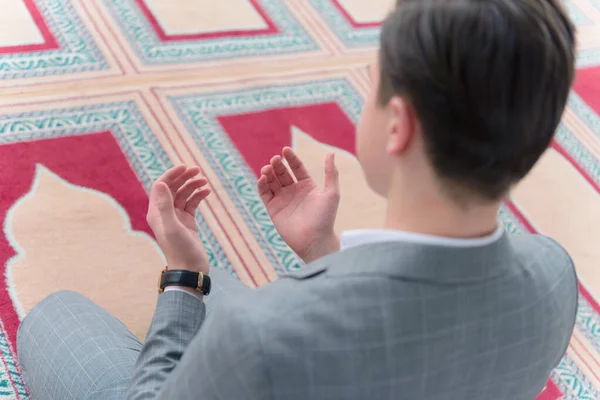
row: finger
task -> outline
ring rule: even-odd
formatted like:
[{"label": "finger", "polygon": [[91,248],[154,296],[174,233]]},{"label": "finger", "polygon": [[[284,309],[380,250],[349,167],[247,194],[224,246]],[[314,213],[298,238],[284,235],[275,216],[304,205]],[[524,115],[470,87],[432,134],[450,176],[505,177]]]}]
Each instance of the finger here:
[{"label": "finger", "polygon": [[174,204],[172,194],[168,186],[163,182],[156,182],[152,187],[150,197],[150,201],[149,214],[156,212],[165,224],[171,222],[176,218],[174,210]]},{"label": "finger", "polygon": [[339,173],[335,164],[335,157],[334,153],[330,153],[326,156],[325,165],[325,181],[324,185],[325,191],[332,193],[339,194]]},{"label": "finger", "polygon": [[162,176],[158,178],[156,182],[160,182],[164,183],[168,186],[170,187],[173,182],[174,181],[185,172],[187,168],[184,164],[168,169]]},{"label": "finger", "polygon": [[274,196],[281,189],[281,185],[279,181],[277,179],[275,175],[273,167],[271,165],[267,165],[262,168],[261,173],[262,174],[266,176],[267,180],[267,184],[270,190],[273,194]]},{"label": "finger", "polygon": [[295,183],[293,178],[290,173],[288,168],[283,162],[281,156],[275,156],[271,159],[270,163],[274,170],[276,176],[278,180],[283,187],[291,185]]},{"label": "finger", "polygon": [[308,172],[300,159],[293,151],[290,147],[285,147],[282,153],[284,157],[287,161],[290,168],[297,180],[299,181],[307,179],[311,179],[311,178]]},{"label": "finger", "polygon": [[187,202],[185,206],[185,212],[191,214],[189,215],[195,216],[195,212],[199,205],[211,192],[210,188],[206,187],[201,189],[192,195]]},{"label": "finger", "polygon": [[264,205],[267,205],[273,197],[273,194],[269,188],[267,181],[267,176],[265,175],[261,175],[257,182],[257,189],[262,201],[263,201]]},{"label": "finger", "polygon": [[175,193],[190,179],[196,176],[200,171],[200,167],[196,166],[192,166],[194,167],[189,167],[177,178],[172,182],[169,186],[172,192]]},{"label": "finger", "polygon": [[189,180],[178,190],[176,194],[174,203],[176,207],[182,210],[185,208],[187,202],[189,197],[198,189],[206,185],[207,183],[207,178],[202,177]]}]

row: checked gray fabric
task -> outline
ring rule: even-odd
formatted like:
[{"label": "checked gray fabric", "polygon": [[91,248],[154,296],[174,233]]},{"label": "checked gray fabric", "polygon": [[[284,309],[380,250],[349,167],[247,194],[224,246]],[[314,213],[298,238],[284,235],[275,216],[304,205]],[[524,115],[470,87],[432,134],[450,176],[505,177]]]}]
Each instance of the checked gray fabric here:
[{"label": "checked gray fabric", "polygon": [[[25,380],[32,399],[58,399],[62,400],[96,399],[101,400],[124,399],[132,378],[136,361],[145,362],[147,355],[152,361],[154,344],[147,345],[141,358],[142,343],[116,318],[84,296],[71,291],[61,291],[49,296],[33,308],[21,324],[17,338],[18,354]],[[206,297],[206,307],[192,295],[178,291],[167,291],[160,295],[154,319],[147,336],[161,341],[178,340],[169,342],[173,347],[184,349],[198,329],[205,309],[208,316],[215,305],[226,300],[227,296],[238,295],[251,290],[226,271],[214,269],[211,273],[213,284],[211,296]],[[137,387],[138,398],[154,398],[160,382],[151,378],[146,381],[144,387]],[[177,331],[184,328],[183,321],[188,321],[193,327],[192,332]],[[163,329],[168,329],[168,334],[161,340]],[[167,348],[157,343],[162,350],[171,351]]]},{"label": "checked gray fabric", "polygon": [[205,319],[205,306],[200,300],[185,292],[166,292],[159,297],[156,313],[145,344],[137,357],[140,346],[122,324],[88,300],[70,292],[55,294],[38,305],[24,320],[18,337],[19,357],[23,367],[25,381],[34,399],[271,399],[276,400],[339,399],[462,400],[467,399],[532,400],[541,392],[552,368],[556,366],[565,351],[574,326],[577,301],[577,282],[571,259],[558,244],[543,236],[505,234],[498,242],[476,248],[457,248],[396,242],[372,244],[352,248],[324,258],[259,289],[233,291],[214,299],[215,307]]}]

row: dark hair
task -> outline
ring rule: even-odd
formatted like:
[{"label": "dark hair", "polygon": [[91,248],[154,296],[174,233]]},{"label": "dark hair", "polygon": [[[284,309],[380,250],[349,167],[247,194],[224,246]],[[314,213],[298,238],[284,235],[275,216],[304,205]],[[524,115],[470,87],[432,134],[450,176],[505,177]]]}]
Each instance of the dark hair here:
[{"label": "dark hair", "polygon": [[525,176],[548,146],[560,121],[574,76],[575,48],[574,27],[557,0],[399,0],[397,7],[384,22],[381,34],[380,62],[381,78],[378,96],[380,105],[385,106],[394,95],[401,96],[411,104],[419,120],[428,154],[435,171],[449,189],[463,188],[485,200],[496,200],[502,197],[513,184]]}]

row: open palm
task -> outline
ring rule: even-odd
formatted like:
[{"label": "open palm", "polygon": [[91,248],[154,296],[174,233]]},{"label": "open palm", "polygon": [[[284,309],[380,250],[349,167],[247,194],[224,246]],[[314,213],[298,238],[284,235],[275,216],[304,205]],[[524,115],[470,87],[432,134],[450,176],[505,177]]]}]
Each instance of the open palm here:
[{"label": "open palm", "polygon": [[147,220],[167,261],[169,268],[178,269],[197,270],[204,273],[208,273],[208,259],[196,228],[195,217],[197,206],[210,194],[210,189],[206,187],[207,181],[204,177],[195,178],[201,170],[197,167],[187,167],[182,165],[170,169],[153,184],[148,211]]},{"label": "open palm", "polygon": [[339,200],[338,173],[334,164],[333,154],[328,155],[325,166],[325,184],[323,188],[319,188],[310,176],[301,161],[294,153],[291,148],[287,147],[283,149],[283,155],[288,162],[289,170],[283,162],[281,156],[272,157],[270,164],[262,168],[260,177],[257,184],[260,195],[278,232],[285,241],[305,262],[309,262],[333,251],[337,250],[337,239],[333,231]]}]

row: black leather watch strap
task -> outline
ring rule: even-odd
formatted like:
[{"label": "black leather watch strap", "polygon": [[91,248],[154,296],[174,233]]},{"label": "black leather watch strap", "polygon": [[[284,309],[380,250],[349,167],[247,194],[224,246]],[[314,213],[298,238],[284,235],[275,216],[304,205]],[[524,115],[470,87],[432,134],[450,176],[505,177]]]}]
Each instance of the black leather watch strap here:
[{"label": "black leather watch strap", "polygon": [[198,291],[204,295],[208,295],[210,293],[211,285],[210,277],[201,273],[184,270],[170,270],[166,268],[162,271],[159,283],[159,293],[162,293],[167,286],[180,286],[192,288]]}]

